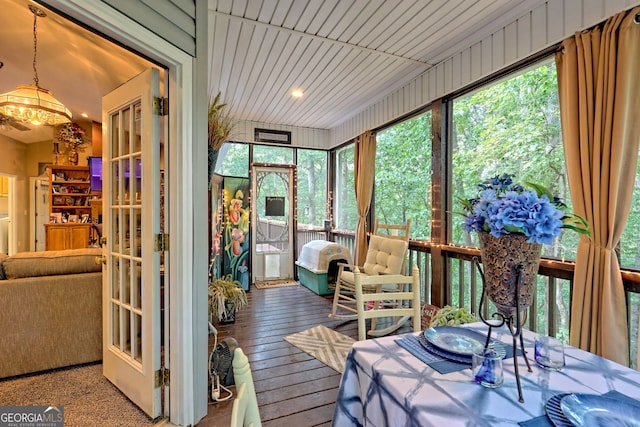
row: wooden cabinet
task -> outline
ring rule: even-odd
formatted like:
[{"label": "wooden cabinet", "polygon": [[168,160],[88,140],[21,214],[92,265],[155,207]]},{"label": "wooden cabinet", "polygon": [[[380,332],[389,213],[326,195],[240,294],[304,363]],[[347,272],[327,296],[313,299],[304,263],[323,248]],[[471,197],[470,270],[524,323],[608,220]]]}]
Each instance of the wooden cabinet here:
[{"label": "wooden cabinet", "polygon": [[76,223],[56,224],[48,223],[50,224],[44,224],[46,232],[46,250],[60,250],[86,248],[89,244],[91,224]]}]

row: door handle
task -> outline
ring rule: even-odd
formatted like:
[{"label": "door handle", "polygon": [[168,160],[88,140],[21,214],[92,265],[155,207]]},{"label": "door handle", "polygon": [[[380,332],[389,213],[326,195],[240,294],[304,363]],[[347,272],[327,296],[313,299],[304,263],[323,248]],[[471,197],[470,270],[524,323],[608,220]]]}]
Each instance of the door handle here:
[{"label": "door handle", "polygon": [[96,256],[94,260],[96,265],[98,265],[102,264],[106,265],[107,262],[106,257],[107,256],[98,256],[97,258]]}]

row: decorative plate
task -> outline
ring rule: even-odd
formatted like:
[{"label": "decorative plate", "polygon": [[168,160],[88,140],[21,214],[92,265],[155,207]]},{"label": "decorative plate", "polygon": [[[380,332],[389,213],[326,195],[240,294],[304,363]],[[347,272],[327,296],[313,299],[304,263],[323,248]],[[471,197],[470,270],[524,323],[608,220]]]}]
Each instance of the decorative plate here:
[{"label": "decorative plate", "polygon": [[573,424],[569,420],[564,414],[561,408],[561,400],[565,397],[569,395],[569,393],[563,393],[552,396],[547,402],[546,405],[546,413],[548,417],[551,421],[555,427],[573,427]]},{"label": "decorative plate", "polygon": [[471,365],[472,361],[472,356],[461,355],[453,353],[448,352],[437,347],[432,344],[427,340],[423,334],[418,334],[418,340],[423,347],[428,351],[433,354],[448,360],[450,360]]},{"label": "decorative plate", "polygon": [[560,406],[564,414],[571,423],[576,426],[616,426],[625,427],[640,426],[640,403],[637,405],[620,400],[598,395],[580,394],[570,394],[562,398]]},{"label": "decorative plate", "polygon": [[474,352],[481,352],[484,348],[484,344],[487,338],[482,334],[466,328],[450,326],[436,326],[425,330],[424,335],[431,344],[450,353],[471,357]]},{"label": "decorative plate", "polygon": [[[440,348],[430,343],[424,334],[418,334],[418,340],[429,352],[446,359],[467,364],[472,364],[472,356],[463,354],[454,353]],[[492,339],[490,344],[497,356],[504,358],[506,355],[506,349],[505,344],[497,340]],[[484,348],[483,344],[482,348]],[[484,343],[484,336],[483,341]]]}]

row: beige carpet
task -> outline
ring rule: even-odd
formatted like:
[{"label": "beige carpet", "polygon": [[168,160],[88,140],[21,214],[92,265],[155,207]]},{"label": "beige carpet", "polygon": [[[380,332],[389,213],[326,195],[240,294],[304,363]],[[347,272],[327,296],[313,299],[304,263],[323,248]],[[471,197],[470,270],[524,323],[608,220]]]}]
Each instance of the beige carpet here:
[{"label": "beige carpet", "polygon": [[273,280],[269,281],[263,281],[255,282],[256,288],[261,289],[281,287],[295,286],[299,286],[298,282],[291,280]]},{"label": "beige carpet", "polygon": [[348,354],[355,340],[349,337],[328,328],[322,325],[319,325],[310,329],[284,337],[284,339],[295,346],[337,371],[341,373],[344,371],[345,362]]},{"label": "beige carpet", "polygon": [[130,427],[153,426],[153,422],[102,375],[102,364],[94,364],[53,371],[43,374],[24,376],[13,379],[0,380],[0,406],[64,406],[64,427],[73,426],[84,427],[89,426],[102,427],[113,426]]}]

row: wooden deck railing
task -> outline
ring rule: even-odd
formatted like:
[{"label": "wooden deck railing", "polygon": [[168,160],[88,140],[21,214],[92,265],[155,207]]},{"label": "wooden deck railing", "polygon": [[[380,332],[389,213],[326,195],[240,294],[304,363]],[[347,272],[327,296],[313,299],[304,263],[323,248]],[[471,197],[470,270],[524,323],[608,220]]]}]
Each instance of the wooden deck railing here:
[{"label": "wooden deck railing", "polygon": [[[432,264],[431,255],[433,246],[430,242],[411,239],[406,266],[408,272],[416,264],[420,270],[423,301],[440,305],[431,299],[433,295],[443,295],[444,304],[448,304],[466,308],[474,314],[482,310],[483,317],[488,318],[496,309],[491,305],[479,308],[482,291],[482,278],[474,263],[480,259],[480,249],[453,245],[438,245],[436,253],[442,254],[444,269],[441,275],[444,279],[444,289],[432,289]],[[533,301],[527,312],[525,323],[526,328],[536,332],[558,337],[567,343],[569,334],[574,263],[553,259],[542,258],[539,270],[537,286],[533,296]],[[636,369],[640,318],[640,271],[623,270],[622,276],[627,296],[630,354],[631,366]],[[354,244],[354,233],[334,230],[328,233],[321,229],[315,230],[298,230],[298,253],[304,244],[312,240],[330,240],[347,247],[353,255]]]}]

